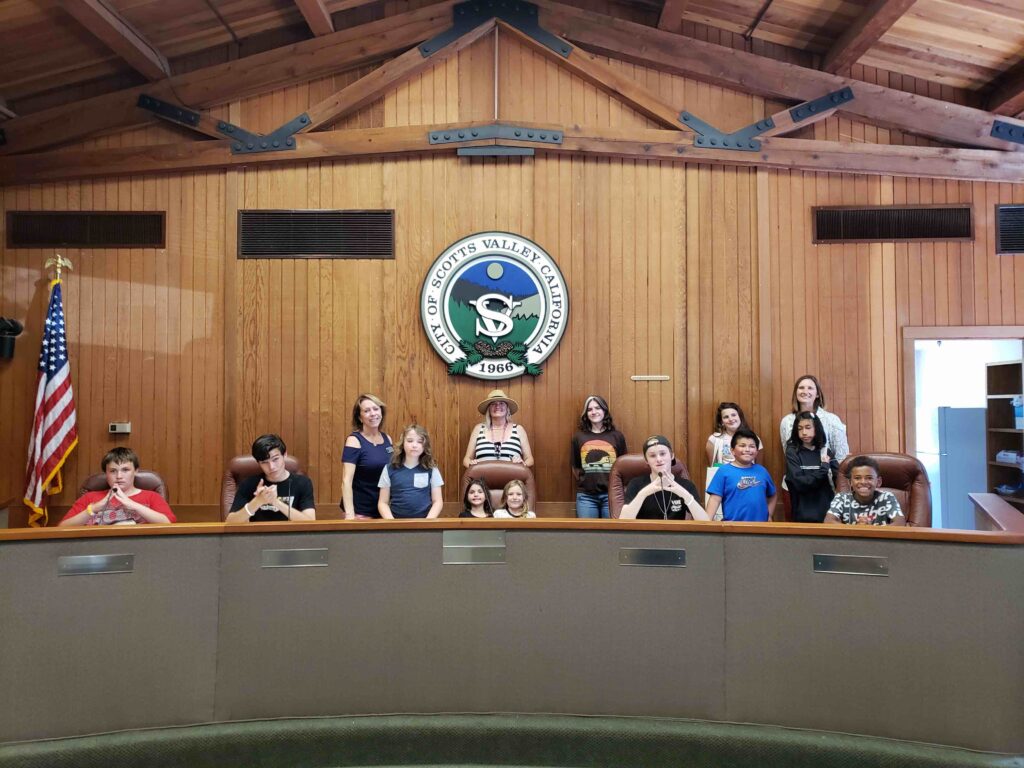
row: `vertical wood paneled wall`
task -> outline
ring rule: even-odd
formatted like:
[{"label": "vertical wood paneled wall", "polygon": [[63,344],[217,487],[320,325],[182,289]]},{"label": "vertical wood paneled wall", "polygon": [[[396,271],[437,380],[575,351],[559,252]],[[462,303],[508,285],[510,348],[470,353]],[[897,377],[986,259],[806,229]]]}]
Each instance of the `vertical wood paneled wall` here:
[{"label": "vertical wood paneled wall", "polygon": [[[388,402],[387,430],[394,436],[411,420],[427,425],[447,484],[445,499],[456,500],[463,451],[489,383],[448,375],[418,325],[418,299],[424,272],[444,246],[472,232],[488,229],[515,231],[538,242],[557,260],[570,286],[569,330],[539,379],[525,377],[501,384],[523,406],[518,418],[532,436],[542,501],[571,501],[568,442],[587,393],[604,394],[632,447],[653,431],[672,436],[699,483],[714,408],[719,400],[738,400],[765,440],[765,460],[777,477],[781,469],[778,426],[797,374],[814,371],[823,381],[831,408],[847,420],[853,450],[900,450],[902,423],[900,329],[907,325],[1024,325],[1024,259],[993,256],[992,219],[996,202],[1024,202],[1022,186],[852,176],[544,155],[529,159],[460,159],[450,156],[409,156],[2,189],[2,209],[157,209],[168,211],[167,250],[75,251],[65,293],[81,443],[66,472],[66,490],[54,502],[69,504],[80,481],[115,442],[129,443],[168,480],[176,504],[214,505],[224,461],[263,431],[278,431],[307,465],[322,503],[341,497],[340,453],[357,393],[372,391]],[[403,125],[494,118],[616,127],[647,126],[648,120],[503,35],[487,39],[392,92],[339,126]],[[235,260],[237,210],[245,208],[394,208],[397,228],[395,260]],[[0,250],[0,314],[27,321],[14,361],[0,363],[0,500],[20,496],[46,287],[41,265],[52,251]],[[811,243],[811,205],[959,202],[974,205],[978,239],[966,244],[815,246]],[[727,129],[747,124],[765,112],[759,99],[630,65],[615,64],[669,101]],[[268,130],[360,75],[358,71],[234,103],[221,113],[254,130]],[[817,138],[910,144],[902,135],[835,118],[812,129]],[[154,127],[96,140],[94,146],[181,140],[169,128]],[[131,420],[132,438],[116,440],[105,432],[111,420]],[[867,71],[864,77],[924,93],[926,87]],[[632,382],[633,374],[668,374],[669,382]]]}]

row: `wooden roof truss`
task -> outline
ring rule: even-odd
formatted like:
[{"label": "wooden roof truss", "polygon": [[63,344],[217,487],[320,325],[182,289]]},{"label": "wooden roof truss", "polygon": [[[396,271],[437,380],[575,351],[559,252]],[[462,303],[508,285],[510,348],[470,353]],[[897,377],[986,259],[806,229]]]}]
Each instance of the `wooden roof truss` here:
[{"label": "wooden roof truss", "polygon": [[77,20],[80,24],[132,67],[150,80],[158,80],[168,77],[171,71],[168,61],[158,48],[122,17],[121,13],[102,0],[64,0],[62,5],[66,12]]},{"label": "wooden roof truss", "polygon": [[[533,151],[869,174],[1011,181],[1024,180],[1024,123],[973,108],[927,98],[757,56],[545,0],[518,4],[528,15],[506,14],[495,4],[480,16],[465,13],[468,4],[444,3],[324,36],[248,58],[249,72],[242,86],[233,65],[222,65],[5,122],[8,144],[0,147],[0,185],[71,178],[203,169],[411,152],[449,152],[457,148],[527,148]],[[520,125],[517,121],[318,131],[380,97],[388,89],[467,47],[496,26],[655,121],[662,129],[601,129],[562,125]],[[670,103],[601,59],[603,54],[765,97],[803,102],[737,131],[722,132]],[[395,56],[382,66],[316,104],[271,134],[259,135],[184,106],[184,100],[208,106],[367,63],[367,58]],[[93,133],[138,124],[140,96],[189,116],[174,121],[215,139],[149,147],[31,152]],[[893,146],[783,138],[784,134],[837,112],[970,148]],[[72,107],[80,115],[85,105],[98,112],[87,120],[54,121]],[[473,128],[535,128],[535,140],[500,129],[473,132]],[[461,130],[465,139],[437,141],[437,135],[457,136]],[[559,136],[560,141],[538,140],[540,133]]]}]

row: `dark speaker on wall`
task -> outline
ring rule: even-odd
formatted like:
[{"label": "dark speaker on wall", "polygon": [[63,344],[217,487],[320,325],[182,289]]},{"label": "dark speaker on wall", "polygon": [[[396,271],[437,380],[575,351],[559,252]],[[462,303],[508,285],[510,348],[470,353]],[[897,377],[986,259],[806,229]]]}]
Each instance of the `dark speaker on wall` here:
[{"label": "dark speaker on wall", "polygon": [[973,239],[973,219],[971,207],[962,205],[921,205],[923,206],[821,207],[812,208],[814,232],[812,241],[818,244],[872,242],[942,241],[965,241]]},{"label": "dark speaker on wall", "polygon": [[1024,253],[1024,205],[996,205],[995,211],[996,215],[996,253],[1008,255]]},{"label": "dark speaker on wall", "polygon": [[165,248],[165,212],[110,211],[10,211],[7,215],[7,246],[11,248],[52,248],[67,247],[84,249],[117,248]]},{"label": "dark speaker on wall", "polygon": [[338,258],[361,259],[394,259],[394,210],[240,210],[238,217],[238,258]]}]

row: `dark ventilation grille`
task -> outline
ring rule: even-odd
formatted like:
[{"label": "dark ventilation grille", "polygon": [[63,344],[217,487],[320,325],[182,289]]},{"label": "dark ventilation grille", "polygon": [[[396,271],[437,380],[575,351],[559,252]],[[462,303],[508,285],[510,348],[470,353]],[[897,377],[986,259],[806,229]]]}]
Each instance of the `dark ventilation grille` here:
[{"label": "dark ventilation grille", "polygon": [[9,211],[7,217],[7,246],[14,248],[41,248],[70,247],[86,249],[97,248],[165,248],[165,212],[41,212]]},{"label": "dark ventilation grille", "polygon": [[996,254],[1024,254],[1024,205],[996,205]]},{"label": "dark ventilation grille", "polygon": [[837,207],[813,207],[814,243],[906,241],[973,240],[972,220],[972,209],[968,206],[913,206],[901,207],[886,206],[865,208]]},{"label": "dark ventilation grille", "polygon": [[318,257],[384,259],[394,259],[394,210],[317,211],[247,210],[239,212],[239,258],[292,257]]}]

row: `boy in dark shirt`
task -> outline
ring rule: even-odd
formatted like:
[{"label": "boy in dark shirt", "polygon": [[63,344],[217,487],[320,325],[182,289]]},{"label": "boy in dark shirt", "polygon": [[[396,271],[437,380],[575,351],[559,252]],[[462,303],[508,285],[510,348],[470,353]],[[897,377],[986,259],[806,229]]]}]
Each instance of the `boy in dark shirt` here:
[{"label": "boy in dark shirt", "polygon": [[644,455],[650,469],[650,475],[642,475],[630,481],[625,491],[626,504],[620,512],[620,519],[654,519],[677,520],[684,519],[688,511],[695,520],[709,520],[708,516],[697,499],[699,493],[692,482],[670,472],[675,457],[670,442],[664,436],[656,435],[648,438],[644,443]]},{"label": "boy in dark shirt", "polygon": [[286,447],[284,442],[278,435],[268,434],[259,437],[252,445],[252,455],[259,465],[262,475],[247,478],[240,483],[226,520],[230,523],[299,520],[315,520],[315,507],[312,481],[307,476],[290,473],[285,467]]}]

